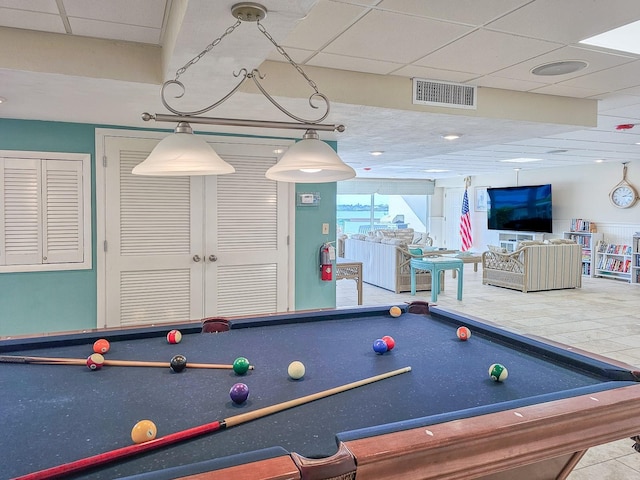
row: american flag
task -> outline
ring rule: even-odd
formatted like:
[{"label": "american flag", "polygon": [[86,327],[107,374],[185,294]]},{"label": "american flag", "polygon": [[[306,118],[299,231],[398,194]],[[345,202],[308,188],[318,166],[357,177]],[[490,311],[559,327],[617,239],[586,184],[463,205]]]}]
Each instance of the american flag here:
[{"label": "american flag", "polygon": [[466,187],[465,189],[462,205],[460,224],[461,247],[461,251],[466,251],[470,249],[473,243],[470,218],[468,195]]}]

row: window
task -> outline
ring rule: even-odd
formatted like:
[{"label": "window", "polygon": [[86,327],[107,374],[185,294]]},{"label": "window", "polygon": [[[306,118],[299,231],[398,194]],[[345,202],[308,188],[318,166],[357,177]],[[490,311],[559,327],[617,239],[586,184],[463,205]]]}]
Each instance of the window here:
[{"label": "window", "polygon": [[338,182],[337,187],[337,234],[367,233],[373,229],[413,228],[417,232],[429,232],[430,224],[430,196],[434,193],[435,184],[432,180],[392,179],[356,179]]},{"label": "window", "polygon": [[15,272],[84,269],[91,269],[91,238],[90,155],[65,153],[0,151],[0,272]]}]

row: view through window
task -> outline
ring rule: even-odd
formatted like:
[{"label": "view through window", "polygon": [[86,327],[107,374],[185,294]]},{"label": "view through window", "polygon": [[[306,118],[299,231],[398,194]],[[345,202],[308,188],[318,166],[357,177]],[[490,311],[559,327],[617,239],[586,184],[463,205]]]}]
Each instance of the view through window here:
[{"label": "view through window", "polygon": [[367,234],[370,230],[385,229],[412,228],[417,232],[428,232],[429,204],[429,195],[391,195],[369,194],[337,194],[337,233],[350,235],[356,233]]}]

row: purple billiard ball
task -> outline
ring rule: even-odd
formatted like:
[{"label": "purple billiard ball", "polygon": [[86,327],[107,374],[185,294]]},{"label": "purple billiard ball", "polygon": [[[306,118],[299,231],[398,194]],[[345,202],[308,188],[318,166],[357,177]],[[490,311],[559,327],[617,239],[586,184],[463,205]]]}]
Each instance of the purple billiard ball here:
[{"label": "purple billiard ball", "polygon": [[376,339],[373,344],[373,349],[376,353],[381,354],[385,353],[388,349],[388,345],[387,344],[384,340],[380,339]]},{"label": "purple billiard ball", "polygon": [[249,395],[249,389],[247,385],[243,383],[237,383],[232,386],[229,393],[231,400],[236,404],[240,404],[244,403],[247,399]]}]

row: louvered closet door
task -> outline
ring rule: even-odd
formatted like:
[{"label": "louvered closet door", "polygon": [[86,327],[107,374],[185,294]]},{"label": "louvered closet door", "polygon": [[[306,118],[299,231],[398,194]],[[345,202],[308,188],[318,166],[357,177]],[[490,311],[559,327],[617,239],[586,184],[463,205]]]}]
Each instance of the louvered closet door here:
[{"label": "louvered closet door", "polygon": [[244,144],[241,149],[236,145],[220,141],[212,145],[221,157],[236,168],[235,174],[206,177],[206,221],[205,316],[222,315],[243,315],[286,311],[288,287],[288,251],[287,242],[288,220],[287,184],[266,179],[265,171],[277,162],[274,150],[278,145],[269,144],[255,145]]},{"label": "louvered closet door", "polygon": [[42,264],[42,238],[40,225],[42,221],[41,200],[41,163],[39,159],[13,158],[15,159],[0,159],[4,163],[3,174],[3,180],[0,186],[0,197],[4,204],[3,238],[0,247],[4,247],[2,253],[5,265],[30,264]]},{"label": "louvered closet door", "polygon": [[193,256],[202,254],[202,177],[152,177],[131,175],[132,168],[145,159],[158,141],[132,138],[105,137],[107,164],[105,175],[105,209],[107,250],[105,255],[106,315],[106,326],[113,326],[180,321],[202,318],[203,260],[195,261]]}]

